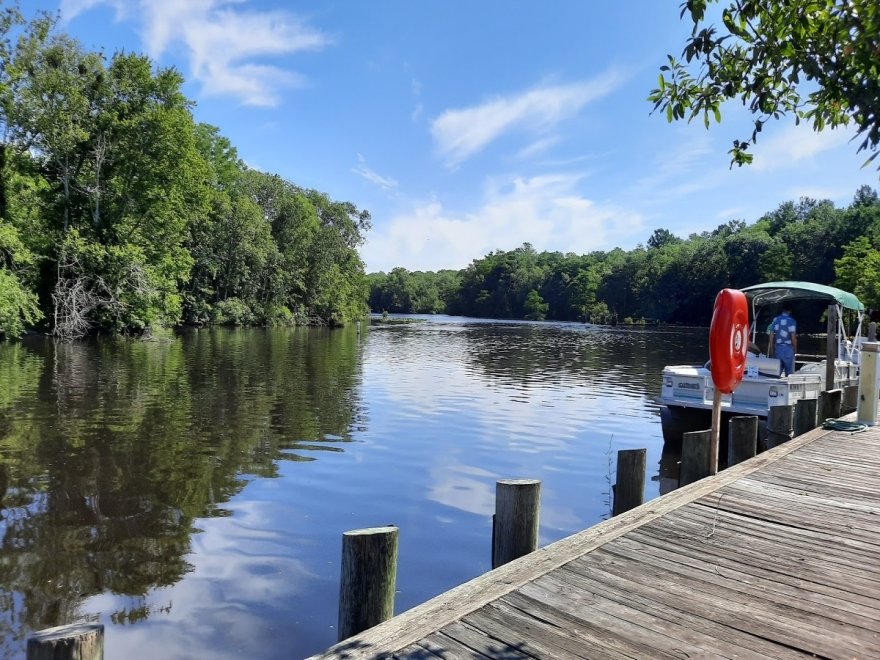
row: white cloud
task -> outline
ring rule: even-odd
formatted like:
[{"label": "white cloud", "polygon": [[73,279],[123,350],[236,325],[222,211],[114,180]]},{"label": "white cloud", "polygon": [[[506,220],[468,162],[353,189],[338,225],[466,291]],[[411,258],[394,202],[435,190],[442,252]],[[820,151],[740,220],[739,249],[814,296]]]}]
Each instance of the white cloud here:
[{"label": "white cloud", "polygon": [[[185,2],[169,2],[165,0],[140,0],[136,6],[139,10],[144,44],[151,56],[157,60],[171,48],[182,45],[190,65],[190,75],[202,84],[203,94],[237,96],[245,105],[274,106],[279,103],[279,89],[303,84],[303,76],[277,66],[255,62],[259,58],[284,56],[307,50],[321,49],[331,43],[329,36],[310,26],[294,14],[286,11],[248,11],[234,6],[242,4],[241,0],[189,0]],[[119,0],[63,0],[61,8],[65,20],[70,20],[79,14],[101,4],[113,5],[119,18],[130,12],[132,8]]]},{"label": "white cloud", "polygon": [[517,158],[520,159],[525,160],[544,152],[557,144],[561,141],[561,137],[555,135],[542,138],[537,140],[523,149],[517,154]]},{"label": "white cloud", "polygon": [[531,178],[514,177],[503,182],[489,181],[482,205],[474,211],[462,213],[448,212],[437,199],[420,204],[391,218],[387,223],[375,226],[362,250],[362,255],[370,271],[382,270],[387,271],[397,265],[413,270],[436,270],[446,268],[459,268],[495,249],[513,249],[528,241],[537,249],[581,253],[615,246],[624,239],[644,232],[640,213],[608,203],[599,203],[583,196],[577,191],[582,175],[553,174]]},{"label": "white cloud", "polygon": [[834,149],[847,143],[852,136],[848,131],[841,129],[835,130],[827,129],[821,132],[815,132],[806,122],[798,126],[790,125],[765,141],[760,139],[752,148],[754,156],[752,168],[757,171],[765,171],[786,168],[790,169],[793,164],[810,160],[821,153]]},{"label": "white cloud", "polygon": [[415,101],[415,105],[411,115],[411,120],[414,122],[418,121],[421,117],[424,111],[423,103],[420,101],[422,89],[422,83],[417,79],[413,78],[411,81],[411,88],[412,96]]},{"label": "white cloud", "polygon": [[351,172],[360,176],[384,190],[388,190],[397,187],[398,183],[395,179],[383,176],[373,170],[366,165],[366,159],[360,154],[358,154],[359,165],[351,169]]},{"label": "white cloud", "polygon": [[492,98],[479,105],[467,108],[447,110],[432,122],[431,131],[439,153],[450,167],[456,166],[506,133],[516,130],[543,132],[557,124],[578,114],[585,105],[609,94],[622,83],[623,77],[614,70],[591,80],[572,84],[539,86],[516,95]]}]

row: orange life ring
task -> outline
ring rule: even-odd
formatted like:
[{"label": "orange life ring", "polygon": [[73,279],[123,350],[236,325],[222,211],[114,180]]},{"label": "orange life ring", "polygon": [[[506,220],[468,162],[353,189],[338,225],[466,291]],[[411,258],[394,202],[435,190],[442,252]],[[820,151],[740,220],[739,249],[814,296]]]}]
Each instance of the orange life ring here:
[{"label": "orange life ring", "polygon": [[748,304],[744,293],[735,289],[723,289],[716,297],[710,331],[709,343],[712,379],[716,389],[725,394],[732,393],[742,380],[745,367],[748,345]]}]

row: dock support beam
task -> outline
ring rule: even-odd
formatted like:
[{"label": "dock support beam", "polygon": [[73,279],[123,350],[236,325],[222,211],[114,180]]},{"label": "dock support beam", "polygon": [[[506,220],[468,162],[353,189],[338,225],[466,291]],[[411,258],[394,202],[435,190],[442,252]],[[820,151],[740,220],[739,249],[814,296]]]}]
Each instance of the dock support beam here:
[{"label": "dock support beam", "polygon": [[843,394],[841,406],[841,414],[843,415],[855,412],[857,408],[858,396],[858,385],[851,385],[843,388]]},{"label": "dock support beam", "polygon": [[771,449],[791,439],[792,435],[792,422],[794,406],[790,405],[780,405],[778,406],[770,406],[769,411],[767,425],[767,449]]},{"label": "dock support beam", "polygon": [[682,451],[679,481],[679,486],[684,486],[693,483],[710,475],[712,430],[687,432],[682,435]]},{"label": "dock support beam", "polygon": [[757,450],[758,416],[736,416],[731,418],[729,422],[728,445],[728,455],[727,466],[730,467],[756,456]]},{"label": "dock support beam", "polygon": [[493,519],[492,560],[492,567],[496,568],[537,549],[539,524],[540,492],[540,480],[528,479],[509,479],[496,481],[496,512]]},{"label": "dock support beam", "polygon": [[801,399],[796,402],[794,420],[794,437],[800,436],[816,427],[818,399]]},{"label": "dock support beam", "polygon": [[104,652],[104,624],[92,623],[78,623],[69,625],[55,627],[37,632],[30,636],[27,641],[27,660],[103,660]]},{"label": "dock support beam", "polygon": [[644,501],[644,487],[646,475],[646,449],[618,450],[617,459],[616,486],[614,490],[613,515],[615,516],[641,505]]},{"label": "dock support beam", "polygon": [[826,419],[836,419],[841,417],[842,411],[843,390],[839,389],[835,389],[819,393],[817,419],[817,425],[821,426]]},{"label": "dock support beam", "polygon": [[343,534],[339,606],[338,631],[340,641],[390,619],[393,615],[398,553],[398,527],[386,526],[349,531]]}]

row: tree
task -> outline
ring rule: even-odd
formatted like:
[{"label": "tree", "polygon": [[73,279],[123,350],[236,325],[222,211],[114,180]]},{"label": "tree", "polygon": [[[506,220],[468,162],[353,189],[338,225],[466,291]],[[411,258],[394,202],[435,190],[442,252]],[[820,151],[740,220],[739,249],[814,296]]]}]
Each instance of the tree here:
[{"label": "tree", "polygon": [[752,0],[733,0],[720,10],[723,28],[716,27],[707,16],[708,5],[718,0],[686,0],[682,5],[681,17],[688,13],[693,21],[692,33],[682,52],[683,62],[669,55],[667,65],[662,66],[657,88],[648,95],[656,110],[665,111],[668,121],[701,118],[708,129],[711,117],[720,122],[720,105],[728,100],[739,99],[755,117],[752,135],[733,141],[731,166],[751,163],[752,157],[748,150],[768,121],[786,116],[810,122],[815,131],[852,124],[862,139],[857,150],[871,152],[866,164],[876,158],[880,141],[880,71],[877,60],[880,45],[880,6],[875,0],[789,0],[785,2],[756,2]]},{"label": "tree", "polygon": [[880,310],[880,252],[872,246],[866,237],[861,237],[844,247],[843,256],[835,261],[836,286],[855,293],[867,307]]},{"label": "tree", "polygon": [[535,289],[531,289],[527,295],[524,304],[525,318],[531,320],[545,320],[549,306]]}]

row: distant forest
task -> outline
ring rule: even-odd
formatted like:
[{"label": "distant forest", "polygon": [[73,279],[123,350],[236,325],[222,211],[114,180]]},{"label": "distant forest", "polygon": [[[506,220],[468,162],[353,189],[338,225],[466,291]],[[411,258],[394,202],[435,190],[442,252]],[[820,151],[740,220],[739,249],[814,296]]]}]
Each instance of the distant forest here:
[{"label": "distant forest", "polygon": [[0,10],[0,337],[16,337],[33,327],[66,339],[100,331],[139,334],[178,324],[342,324],[365,313],[367,292],[364,267],[357,251],[370,224],[369,212],[244,165],[229,141],[215,127],[194,122],[191,103],[180,90],[184,80],[175,69],[156,68],[146,56],[122,51],[109,58],[89,50],[56,29],[54,17],[41,15],[27,22],[13,6]]},{"label": "distant forest", "polygon": [[492,252],[461,271],[411,272],[401,268],[368,275],[371,311],[398,313],[445,313],[489,318],[574,320],[598,323],[631,323],[652,322],[692,325],[709,325],[716,292],[725,287],[740,288],[765,281],[802,280],[831,285],[856,293],[869,308],[880,309],[880,199],[873,188],[863,185],[847,208],[835,208],[832,202],[803,198],[797,202],[785,202],[752,224],[735,219],[712,230],[682,238],[665,229],[656,229],[644,245],[628,251],[617,249],[581,255],[537,251],[528,243],[514,250]]}]

